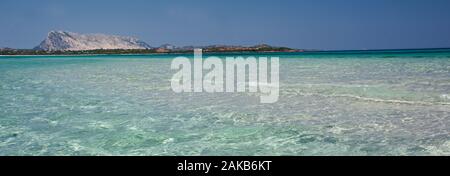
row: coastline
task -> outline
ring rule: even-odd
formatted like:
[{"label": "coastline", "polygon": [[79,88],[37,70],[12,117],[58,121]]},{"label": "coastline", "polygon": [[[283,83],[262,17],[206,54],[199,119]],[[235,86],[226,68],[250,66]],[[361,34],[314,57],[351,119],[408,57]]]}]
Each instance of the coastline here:
[{"label": "coastline", "polygon": [[[281,55],[304,54],[353,54],[358,55],[383,53],[398,54],[402,55],[402,54],[425,53],[445,53],[450,52],[450,48],[414,48],[410,49],[385,49],[363,50],[310,50],[288,51],[255,51],[219,52],[204,52],[205,55],[237,55],[242,54],[246,55],[253,54],[266,54]],[[72,56],[76,57],[81,56],[147,56],[155,56],[162,55],[160,56],[175,55],[190,55],[194,52],[162,52],[160,53],[108,53],[104,54],[100,53],[96,54],[95,53],[91,54],[40,54],[20,55],[22,54],[14,55],[0,55],[0,57],[22,57],[39,56],[46,57],[51,56],[55,57],[57,56],[68,57]]]},{"label": "coastline", "polygon": [[[140,53],[120,54],[121,53],[113,54],[48,54],[22,55],[1,55],[0,53],[0,56],[112,56],[124,56],[131,55],[129,56],[148,55],[179,55],[188,54],[192,54],[195,52],[170,52],[168,53]],[[244,54],[263,53],[273,54],[288,53],[304,53],[308,51],[299,51],[301,52],[293,51],[250,51],[248,52],[204,52],[204,54]]]}]

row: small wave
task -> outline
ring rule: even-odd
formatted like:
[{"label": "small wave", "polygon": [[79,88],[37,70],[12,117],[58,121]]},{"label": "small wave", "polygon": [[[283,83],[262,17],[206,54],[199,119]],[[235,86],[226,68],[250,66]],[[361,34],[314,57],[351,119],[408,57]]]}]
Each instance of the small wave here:
[{"label": "small wave", "polygon": [[442,102],[433,102],[417,101],[399,100],[393,100],[385,99],[373,98],[357,96],[355,95],[343,94],[341,95],[336,95],[333,97],[342,97],[358,99],[366,101],[376,102],[389,103],[398,104],[402,104],[421,105],[438,105],[436,104],[443,105],[450,105],[450,103]]},{"label": "small wave", "polygon": [[393,100],[376,98],[364,97],[355,95],[347,94],[335,94],[329,95],[329,94],[309,93],[301,93],[297,92],[297,95],[308,96],[313,96],[332,97],[336,97],[351,98],[364,101],[375,102],[387,103],[398,104],[420,105],[450,105],[450,103],[446,102],[431,102],[419,101],[399,100]]}]

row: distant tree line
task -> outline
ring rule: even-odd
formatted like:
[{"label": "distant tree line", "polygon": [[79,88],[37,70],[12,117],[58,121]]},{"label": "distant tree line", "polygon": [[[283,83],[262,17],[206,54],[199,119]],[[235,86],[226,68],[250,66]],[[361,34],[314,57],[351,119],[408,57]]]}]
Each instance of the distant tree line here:
[{"label": "distant tree line", "polygon": [[[110,55],[133,54],[150,54],[173,53],[192,53],[194,50],[172,50],[150,49],[102,49],[94,50],[72,51],[46,51],[42,50],[22,49],[0,49],[0,55],[104,55]],[[203,49],[204,52],[209,53],[219,53],[242,52],[295,52],[300,50],[295,50],[290,48],[284,47],[278,47],[264,46],[262,47],[212,47]]]}]

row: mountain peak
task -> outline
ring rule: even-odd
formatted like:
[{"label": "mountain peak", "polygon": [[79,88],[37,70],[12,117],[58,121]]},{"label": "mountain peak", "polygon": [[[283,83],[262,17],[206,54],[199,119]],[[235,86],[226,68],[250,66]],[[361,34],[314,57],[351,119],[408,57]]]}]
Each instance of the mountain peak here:
[{"label": "mountain peak", "polygon": [[108,49],[147,49],[152,48],[148,44],[134,37],[122,36],[111,35],[101,34],[80,34],[72,32],[64,31],[50,31],[48,34],[46,39],[38,46],[34,49],[40,50],[53,51],[76,51],[85,50]]}]

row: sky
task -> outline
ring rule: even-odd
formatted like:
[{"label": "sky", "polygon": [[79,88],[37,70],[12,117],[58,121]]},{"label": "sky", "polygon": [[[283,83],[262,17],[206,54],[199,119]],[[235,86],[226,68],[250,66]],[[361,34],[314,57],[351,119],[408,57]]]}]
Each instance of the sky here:
[{"label": "sky", "polygon": [[61,30],[82,33],[99,33],[130,36],[138,37],[152,46],[157,46],[167,43],[179,46],[192,45],[198,46],[214,44],[251,45],[263,43],[273,45],[304,49],[339,50],[425,48],[437,48],[450,47],[450,0],[264,0],[122,0],[0,0],[0,47],[23,48],[32,48],[36,46],[46,37],[48,32],[54,30]]}]

